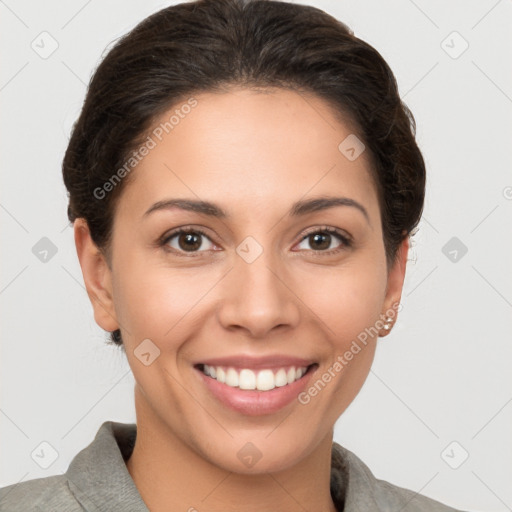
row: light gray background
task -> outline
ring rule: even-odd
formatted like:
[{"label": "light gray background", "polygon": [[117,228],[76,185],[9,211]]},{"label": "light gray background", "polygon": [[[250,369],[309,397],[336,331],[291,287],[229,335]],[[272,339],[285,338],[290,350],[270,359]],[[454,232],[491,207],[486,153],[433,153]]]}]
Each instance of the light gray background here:
[{"label": "light gray background", "polygon": [[[417,138],[428,165],[428,188],[424,216],[411,253],[399,319],[391,335],[379,342],[375,363],[363,390],[337,424],[334,438],[362,458],[378,477],[464,509],[494,511],[512,510],[512,397],[511,374],[512,244],[511,239],[512,195],[511,151],[512,133],[512,1],[357,1],[313,0],[307,3],[318,6],[350,25],[356,35],[376,47],[394,70],[402,96],[413,112],[418,124]],[[90,442],[103,420],[134,422],[133,377],[121,351],[104,345],[105,334],[94,322],[66,216],[67,200],[60,169],[70,130],[79,113],[89,79],[106,47],[145,17],[170,3],[151,1],[24,1],[0,0],[3,59],[0,74],[2,180],[0,202],[2,257],[0,292],[2,324],[0,444],[1,448],[0,486],[65,472],[72,457]],[[45,440],[59,453],[57,459],[45,470],[30,455]],[[58,252],[43,263],[31,250],[42,237],[49,237]],[[459,249],[455,260],[452,246],[442,249],[454,236],[469,249],[464,256]],[[52,38],[59,46],[47,59],[36,53],[51,50]],[[460,56],[466,40],[470,47]]]}]

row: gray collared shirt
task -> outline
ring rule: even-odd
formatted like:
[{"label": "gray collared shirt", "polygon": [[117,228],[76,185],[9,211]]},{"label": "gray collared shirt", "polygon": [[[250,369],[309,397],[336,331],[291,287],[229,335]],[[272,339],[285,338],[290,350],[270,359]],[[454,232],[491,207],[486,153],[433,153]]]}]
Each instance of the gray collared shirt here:
[{"label": "gray collared shirt", "polygon": [[[149,510],[142,499],[125,465],[132,452],[136,436],[136,425],[109,421],[105,421],[99,429],[93,441],[73,458],[66,473],[13,484],[0,489],[0,511],[5,512],[59,511],[74,512],[145,512]],[[426,497],[375,478],[367,466],[351,452],[338,444],[333,442],[331,480],[331,493],[338,512],[371,512],[375,511],[404,512],[461,512]]]}]

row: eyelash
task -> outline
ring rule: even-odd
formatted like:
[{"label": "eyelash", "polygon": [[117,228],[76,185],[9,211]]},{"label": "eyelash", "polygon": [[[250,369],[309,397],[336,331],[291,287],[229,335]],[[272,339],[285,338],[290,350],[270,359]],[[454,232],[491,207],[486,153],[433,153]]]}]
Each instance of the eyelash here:
[{"label": "eyelash", "polygon": [[[344,250],[352,247],[352,240],[338,229],[327,226],[322,226],[319,228],[315,228],[306,232],[299,242],[300,243],[310,236],[316,234],[322,234],[327,233],[331,235],[335,235],[342,243],[343,245],[337,249],[326,251],[310,249],[314,256],[324,256],[336,254]],[[199,257],[203,251],[189,252],[181,251],[168,247],[169,241],[178,235],[185,234],[198,234],[207,238],[211,241],[210,237],[202,229],[189,226],[179,228],[167,234],[163,235],[158,244],[167,251],[177,255],[187,257]]]}]

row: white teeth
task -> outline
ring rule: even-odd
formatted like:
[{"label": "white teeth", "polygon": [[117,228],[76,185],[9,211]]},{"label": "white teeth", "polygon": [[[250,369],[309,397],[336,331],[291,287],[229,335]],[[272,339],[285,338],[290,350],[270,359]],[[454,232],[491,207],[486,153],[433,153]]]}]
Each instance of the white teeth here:
[{"label": "white teeth", "polygon": [[253,390],[266,391],[292,383],[301,378],[307,372],[307,367],[299,367],[301,368],[289,367],[288,369],[282,368],[276,372],[270,369],[266,369],[256,372],[250,369],[242,369],[238,371],[231,367],[226,370],[221,366],[216,367],[208,365],[203,365],[203,372],[214,379],[231,387],[238,387],[243,390]]},{"label": "white teeth", "polygon": [[275,386],[275,378],[273,372],[270,370],[263,370],[258,373],[257,382],[257,389],[263,391],[272,390]]},{"label": "white teeth", "polygon": [[226,374],[223,368],[219,367],[217,369],[216,381],[217,380],[222,383],[225,383],[226,379]]},{"label": "white teeth", "polygon": [[277,387],[281,387],[288,384],[286,372],[284,369],[281,369],[276,373],[275,378],[275,386]]},{"label": "white teeth", "polygon": [[244,369],[240,371],[239,378],[239,389],[252,390],[256,389],[256,377],[253,371],[248,369]]},{"label": "white teeth", "polygon": [[239,383],[239,376],[237,372],[232,368],[227,369],[225,385],[226,384],[232,387],[238,387]]}]

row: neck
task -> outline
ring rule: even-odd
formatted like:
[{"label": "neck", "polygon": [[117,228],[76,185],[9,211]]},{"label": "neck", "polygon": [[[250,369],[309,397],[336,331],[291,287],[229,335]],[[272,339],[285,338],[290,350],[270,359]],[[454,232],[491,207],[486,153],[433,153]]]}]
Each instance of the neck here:
[{"label": "neck", "polygon": [[322,440],[316,448],[296,465],[284,471],[251,475],[229,472],[204,459],[183,442],[146,407],[141,410],[136,391],[137,435],[133,452],[127,463],[127,468],[146,506],[153,512],[176,510],[195,512],[206,510],[213,512],[232,510],[243,512],[254,512],[264,510],[279,510],[283,512],[313,511],[336,512],[330,493],[330,483],[332,432]]}]

